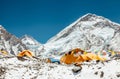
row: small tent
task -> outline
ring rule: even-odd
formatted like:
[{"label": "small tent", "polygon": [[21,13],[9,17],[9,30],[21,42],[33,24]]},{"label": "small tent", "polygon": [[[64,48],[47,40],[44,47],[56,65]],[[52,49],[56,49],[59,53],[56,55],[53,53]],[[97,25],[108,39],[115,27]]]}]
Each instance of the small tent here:
[{"label": "small tent", "polygon": [[25,50],[21,52],[16,56],[21,57],[25,56],[29,57],[33,57],[34,56],[32,52],[28,50]]}]

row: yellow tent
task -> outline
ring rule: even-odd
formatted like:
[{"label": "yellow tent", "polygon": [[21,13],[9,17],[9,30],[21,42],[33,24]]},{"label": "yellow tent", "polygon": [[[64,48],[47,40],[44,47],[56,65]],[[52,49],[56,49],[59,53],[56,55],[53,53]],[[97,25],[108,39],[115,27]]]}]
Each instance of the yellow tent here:
[{"label": "yellow tent", "polygon": [[106,59],[105,58],[100,56],[101,55],[97,55],[92,53],[89,53],[85,55],[92,60],[98,60],[105,61]]},{"label": "yellow tent", "polygon": [[21,57],[25,56],[32,57],[34,56],[32,52],[28,50],[25,50],[21,52],[16,56]]},{"label": "yellow tent", "polygon": [[7,55],[9,53],[5,52],[7,51],[1,50],[0,51],[3,55]]}]

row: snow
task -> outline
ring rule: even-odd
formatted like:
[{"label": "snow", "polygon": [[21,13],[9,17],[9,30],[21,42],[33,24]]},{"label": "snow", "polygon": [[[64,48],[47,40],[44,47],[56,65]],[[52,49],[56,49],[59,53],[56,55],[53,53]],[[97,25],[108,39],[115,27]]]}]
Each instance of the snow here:
[{"label": "snow", "polygon": [[35,44],[35,43],[31,38],[27,38],[27,37],[23,39],[22,38],[22,42],[26,44]]},{"label": "snow", "polygon": [[22,78],[27,79],[118,79],[120,78],[116,76],[119,75],[120,75],[120,59],[114,60],[116,59],[113,59],[108,62],[103,62],[103,63],[101,62],[97,63],[94,61],[89,62],[85,62],[80,66],[82,66],[82,70],[80,72],[76,73],[72,72],[72,68],[73,69],[76,67],[73,65],[55,64],[53,63],[46,63],[41,59],[34,59],[24,58],[27,59],[23,61],[19,60],[15,57],[11,58],[6,58],[0,59],[0,70],[2,66],[4,68],[5,72],[0,78],[9,79],[24,79]]},{"label": "snow", "polygon": [[120,47],[120,40],[119,42],[120,38],[120,33],[116,33],[116,34],[112,40],[110,40],[110,49],[112,49],[116,51],[119,51]]},{"label": "snow", "polygon": [[114,30],[111,28],[106,27],[104,28],[96,28],[96,29],[91,31],[91,34],[95,34],[93,35],[103,38],[105,40],[107,40],[109,37],[111,39],[114,35]]},{"label": "snow", "polygon": [[4,41],[4,44],[7,49],[6,51],[10,52],[10,46],[9,41],[2,40]]}]

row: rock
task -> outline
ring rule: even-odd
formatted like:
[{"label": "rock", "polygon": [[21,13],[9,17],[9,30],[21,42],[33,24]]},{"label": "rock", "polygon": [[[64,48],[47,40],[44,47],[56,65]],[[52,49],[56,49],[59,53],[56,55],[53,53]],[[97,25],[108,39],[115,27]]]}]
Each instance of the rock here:
[{"label": "rock", "polygon": [[115,75],[118,77],[120,77],[120,74]]},{"label": "rock", "polygon": [[74,67],[72,70],[72,72],[77,73],[82,70],[82,67],[80,66],[76,66],[78,67]]},{"label": "rock", "polygon": [[101,67],[97,68],[100,69],[101,69]]},{"label": "rock", "polygon": [[98,71],[93,74],[97,75],[98,73]]},{"label": "rock", "polygon": [[104,76],[104,72],[102,71],[101,70],[100,78],[102,78]]}]

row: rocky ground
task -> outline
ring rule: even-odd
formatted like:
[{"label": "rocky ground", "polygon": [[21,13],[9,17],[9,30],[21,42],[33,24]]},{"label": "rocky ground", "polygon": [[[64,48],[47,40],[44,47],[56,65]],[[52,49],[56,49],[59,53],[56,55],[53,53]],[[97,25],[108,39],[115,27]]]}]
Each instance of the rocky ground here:
[{"label": "rocky ground", "polygon": [[41,59],[35,59],[23,58],[11,57],[8,57],[4,58],[0,58],[0,79],[120,79],[120,60],[119,58],[115,58],[109,61],[105,62],[99,62],[93,61],[89,62],[85,62],[80,66],[82,67],[77,67],[73,65],[68,65],[52,63],[46,63]]}]

